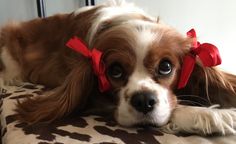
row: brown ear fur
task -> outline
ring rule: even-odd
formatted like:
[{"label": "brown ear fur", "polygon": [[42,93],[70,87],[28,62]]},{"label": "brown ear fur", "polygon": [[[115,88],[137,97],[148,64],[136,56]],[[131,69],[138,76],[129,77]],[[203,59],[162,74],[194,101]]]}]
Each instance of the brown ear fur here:
[{"label": "brown ear fur", "polygon": [[[189,81],[186,87],[180,90],[177,90],[177,94],[181,100],[181,96],[185,95],[185,99],[186,98],[191,101],[195,101],[197,103],[202,103],[202,100],[207,101],[209,101],[204,105],[220,104],[220,106],[225,107],[235,107],[236,105],[236,76],[222,71],[218,69],[213,67],[209,68],[210,67],[204,67],[200,64],[196,64],[196,65]],[[197,96],[198,98],[193,100],[192,98]]]},{"label": "brown ear fur", "polygon": [[60,86],[56,88],[52,92],[52,93],[41,97],[39,96],[22,102],[18,102],[17,108],[16,111],[18,112],[18,116],[20,120],[25,121],[29,123],[35,123],[41,121],[46,122],[50,122],[54,120],[62,117],[71,113],[75,108],[79,108],[81,109],[85,106],[88,96],[91,95],[92,90],[93,92],[94,77],[90,66],[88,63],[84,63],[80,62],[81,64],[76,68],[74,68],[66,78],[65,82]]}]

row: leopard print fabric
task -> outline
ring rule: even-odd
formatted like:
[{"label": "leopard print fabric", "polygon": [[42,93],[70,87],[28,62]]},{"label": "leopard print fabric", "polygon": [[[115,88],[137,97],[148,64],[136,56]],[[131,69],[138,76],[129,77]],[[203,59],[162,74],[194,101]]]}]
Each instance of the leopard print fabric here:
[{"label": "leopard print fabric", "polygon": [[24,85],[17,87],[10,86],[12,87],[1,88],[1,99],[0,103],[1,123],[1,136],[3,144],[125,144],[179,144],[200,144],[198,143],[211,144],[213,143],[218,144],[234,144],[236,141],[236,136],[226,136],[222,137],[218,136],[202,137],[194,135],[175,135],[167,134],[162,132],[156,128],[124,128],[119,126],[111,119],[99,116],[92,115],[88,116],[71,116],[54,122],[50,124],[43,124],[27,125],[24,123],[17,121],[15,117],[15,113],[14,109],[16,109],[15,105],[17,100],[22,100],[28,97],[38,96],[42,96],[46,90],[43,86],[26,83]]}]

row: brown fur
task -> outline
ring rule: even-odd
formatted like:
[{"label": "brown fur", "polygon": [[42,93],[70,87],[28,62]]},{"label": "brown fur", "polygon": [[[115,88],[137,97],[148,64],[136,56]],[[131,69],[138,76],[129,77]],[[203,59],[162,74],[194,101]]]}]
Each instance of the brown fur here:
[{"label": "brown fur", "polygon": [[80,55],[67,48],[65,44],[72,36],[76,35],[86,42],[86,36],[91,23],[95,16],[94,13],[99,7],[89,11],[85,12],[78,15],[70,14],[57,15],[43,19],[37,19],[26,22],[14,24],[9,24],[2,28],[1,37],[1,42],[2,46],[7,47],[9,52],[21,67],[21,74],[25,81],[27,81],[38,84],[43,84],[54,89],[52,93],[43,97],[38,97],[34,99],[29,99],[25,101],[18,103],[18,107],[17,110],[21,119],[32,123],[40,121],[50,121],[68,114],[77,106],[82,107],[85,105],[85,101],[89,94],[91,94],[94,83],[93,80],[93,74],[88,60]]},{"label": "brown fur", "polygon": [[[208,68],[204,67],[200,64],[196,64],[195,68],[186,87],[182,89],[178,90],[176,90],[177,96],[180,95],[179,99],[183,99],[184,98],[180,96],[186,95],[185,96],[184,100],[190,100],[192,105],[209,106],[213,104],[220,104],[220,106],[225,107],[236,107],[236,76],[225,72],[220,70],[216,68]],[[195,97],[190,97],[193,96]]]},{"label": "brown fur", "polygon": [[95,47],[100,48],[103,52],[104,50],[103,59],[106,64],[107,69],[109,66],[115,62],[118,62],[123,65],[124,68],[126,68],[126,73],[127,77],[122,81],[114,81],[111,79],[109,79],[111,84],[112,85],[114,89],[119,88],[127,83],[128,80],[128,76],[132,73],[134,68],[134,64],[136,63],[136,58],[134,52],[129,48],[133,47],[132,44],[132,39],[131,34],[127,33],[126,29],[118,27],[106,31],[99,35],[96,40],[95,43]]},{"label": "brown fur", "polygon": [[83,108],[88,97],[93,91],[93,87],[89,86],[94,84],[94,77],[90,77],[92,76],[92,70],[89,66],[89,63],[81,62],[78,67],[72,70],[62,85],[54,89],[54,90],[51,94],[33,99],[28,99],[28,100],[23,102],[23,103],[18,102],[18,108],[16,111],[20,114],[20,118],[21,120],[33,123],[39,121],[50,122],[58,118],[65,116],[69,114],[76,108]]}]

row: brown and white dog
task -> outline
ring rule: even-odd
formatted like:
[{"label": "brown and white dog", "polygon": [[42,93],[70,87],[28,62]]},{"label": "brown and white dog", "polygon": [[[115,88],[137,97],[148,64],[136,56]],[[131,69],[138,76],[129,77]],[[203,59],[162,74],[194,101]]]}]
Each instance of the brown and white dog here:
[{"label": "brown and white dog", "polygon": [[[2,85],[17,85],[24,81],[38,84],[42,84],[48,87],[55,88],[49,93],[42,97],[31,98],[19,103],[17,110],[21,120],[31,123],[44,122],[49,122],[67,115],[76,110],[82,111],[102,111],[108,109],[113,110],[114,117],[119,124],[126,126],[130,126],[142,124],[150,124],[159,126],[163,126],[163,129],[169,132],[185,132],[203,134],[219,133],[222,134],[230,134],[235,133],[236,119],[236,111],[230,108],[236,106],[236,76],[221,71],[212,67],[205,67],[198,61],[185,88],[177,89],[181,68],[183,64],[183,59],[190,51],[192,43],[192,39],[179,33],[174,29],[160,22],[133,5],[122,2],[113,2],[113,3],[90,7],[86,7],[69,14],[62,14],[40,19],[40,18],[25,22],[8,24],[1,29],[0,42],[0,66],[2,81]],[[104,92],[100,92],[98,80],[91,65],[91,60],[66,46],[67,41],[75,36],[79,37],[89,48],[95,48],[103,53],[101,60],[105,67],[105,73],[110,85],[109,91]],[[190,101],[194,104],[198,103],[207,106],[203,107],[180,105],[180,102]],[[219,104],[223,109],[219,109],[212,107],[208,107],[214,104]],[[209,100],[209,104],[204,104],[198,100]]]}]

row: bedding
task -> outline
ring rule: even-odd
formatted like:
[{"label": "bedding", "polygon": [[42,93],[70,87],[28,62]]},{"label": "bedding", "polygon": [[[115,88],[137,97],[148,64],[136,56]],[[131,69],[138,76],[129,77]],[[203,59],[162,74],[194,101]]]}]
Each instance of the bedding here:
[{"label": "bedding", "polygon": [[232,135],[226,136],[221,136],[213,135],[205,137],[194,135],[180,134],[176,135],[168,134],[161,132],[158,128],[150,127],[128,128],[121,127],[108,117],[97,116],[95,115],[85,116],[72,115],[63,119],[54,122],[50,124],[43,123],[39,124],[27,125],[23,123],[16,120],[16,112],[15,112],[17,100],[21,101],[22,99],[38,96],[42,96],[47,90],[46,88],[40,85],[35,85],[28,83],[23,84],[25,85],[17,86],[10,86],[1,88],[1,100],[0,104],[1,110],[1,132],[2,144],[125,144],[123,143],[132,144],[190,144],[236,144],[236,136]]}]

